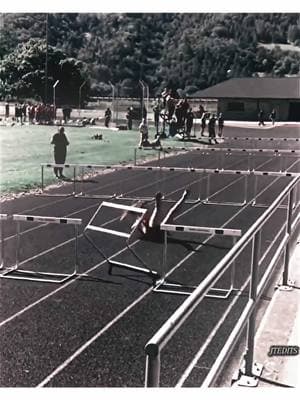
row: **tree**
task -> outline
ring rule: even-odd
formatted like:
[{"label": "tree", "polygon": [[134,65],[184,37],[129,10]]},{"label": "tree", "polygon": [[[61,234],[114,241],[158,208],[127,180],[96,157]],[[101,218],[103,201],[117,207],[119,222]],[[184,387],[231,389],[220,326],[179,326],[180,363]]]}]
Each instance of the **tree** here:
[{"label": "tree", "polygon": [[[71,58],[67,58],[63,52],[51,46],[48,46],[48,79],[46,83],[45,73],[46,51],[46,44],[45,40],[36,40],[32,39],[28,42],[20,45],[11,53],[3,58],[0,62],[0,79],[3,83],[0,94],[3,99],[8,95],[20,98],[31,98],[42,99],[46,102],[52,102],[52,85],[58,80],[61,82],[57,88],[57,97],[56,104],[78,104],[78,95],[79,87],[85,79],[84,67],[83,63]],[[48,99],[45,98],[46,88],[47,83],[47,87]]]}]

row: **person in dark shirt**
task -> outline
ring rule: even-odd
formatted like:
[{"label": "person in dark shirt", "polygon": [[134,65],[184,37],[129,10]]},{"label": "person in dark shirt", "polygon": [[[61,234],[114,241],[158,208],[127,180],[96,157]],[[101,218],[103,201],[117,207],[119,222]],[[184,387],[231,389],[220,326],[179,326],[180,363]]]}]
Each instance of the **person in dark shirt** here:
[{"label": "person in dark shirt", "polygon": [[222,137],[224,125],[224,118],[222,113],[219,113],[218,120],[218,133],[219,137]]},{"label": "person in dark shirt", "polygon": [[216,140],[215,127],[216,119],[214,113],[211,118],[209,120],[208,125],[208,129],[210,141],[210,144],[212,144],[213,139],[217,144]]},{"label": "person in dark shirt", "polygon": [[263,126],[265,125],[264,120],[264,113],[262,109],[259,111],[258,118],[259,122],[258,125],[261,126],[261,125]]},{"label": "person in dark shirt", "polygon": [[126,116],[127,122],[127,126],[128,130],[132,130],[133,114],[133,109],[132,107],[128,107]]},{"label": "person in dark shirt", "polygon": [[[54,146],[54,156],[55,164],[64,164],[66,159],[67,149],[68,144],[69,146],[69,142],[67,137],[64,131],[64,127],[60,127],[57,133],[54,134],[52,138],[51,144],[55,145]],[[54,172],[57,178],[66,178],[63,174],[63,168],[61,167],[54,167]]]},{"label": "person in dark shirt", "polygon": [[105,116],[104,114],[105,120],[105,127],[107,127],[108,129],[109,125],[111,119],[112,113],[110,109],[111,108],[107,108],[105,112]]},{"label": "person in dark shirt", "polygon": [[275,125],[276,115],[276,111],[277,110],[273,109],[270,114],[270,118],[272,122],[272,125]]},{"label": "person in dark shirt", "polygon": [[188,137],[188,139],[191,135],[191,131],[193,126],[194,114],[191,108],[190,108],[187,113],[186,118],[186,134]]}]

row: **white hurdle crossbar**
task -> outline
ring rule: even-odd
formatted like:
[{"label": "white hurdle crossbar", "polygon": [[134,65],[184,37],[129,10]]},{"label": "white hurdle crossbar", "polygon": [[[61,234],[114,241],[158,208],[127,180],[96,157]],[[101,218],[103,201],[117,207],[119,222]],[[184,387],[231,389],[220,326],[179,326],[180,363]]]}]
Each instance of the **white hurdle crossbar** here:
[{"label": "white hurdle crossbar", "polygon": [[[161,158],[160,153],[162,152],[164,156],[167,152],[181,152],[185,153],[190,152],[197,152],[202,155],[209,155],[216,154],[218,158],[219,165],[216,166],[223,171],[224,167],[225,155],[233,155],[235,154],[247,156],[247,160],[248,166],[247,170],[255,171],[255,167],[253,161],[253,155],[258,155],[280,157],[280,162],[279,173],[286,170],[283,165],[283,158],[286,157],[296,156],[300,154],[300,150],[278,149],[262,149],[240,148],[218,147],[209,148],[197,147],[192,146],[188,147],[168,146],[170,147],[163,147],[157,150],[158,152],[158,156],[157,160],[159,165]],[[134,160],[134,165],[137,165],[137,158],[136,153],[138,149],[135,147]]]},{"label": "white hurdle crossbar", "polygon": [[[136,171],[156,171],[160,173],[165,172],[182,172],[200,174],[207,174],[208,176],[206,183],[206,192],[204,200],[202,200],[208,204],[235,205],[244,205],[247,201],[246,196],[248,181],[248,176],[252,175],[257,176],[271,176],[278,177],[287,176],[291,177],[298,176],[300,173],[288,172],[268,171],[246,170],[236,170],[213,168],[197,168],[175,167],[147,166],[114,164],[110,165],[100,164],[65,164],[70,168],[74,168],[74,172],[78,168],[98,169],[104,171],[117,171],[121,170]],[[244,195],[243,201],[239,202],[223,202],[217,203],[209,200],[210,194],[210,175],[214,175],[216,174],[222,175],[221,174],[245,176]],[[76,193],[75,184],[75,178],[74,180],[73,193],[66,196],[74,195],[76,197],[81,197],[107,199],[124,199],[128,200],[141,199],[139,196],[133,197],[134,196],[128,197],[123,193],[116,193],[105,195],[95,195],[87,196],[83,193]],[[42,166],[53,167],[59,164],[41,164]],[[201,201],[201,192],[195,201]],[[154,198],[144,198],[144,200],[150,200]],[[199,176],[199,186],[201,180]]]},{"label": "white hurdle crossbar", "polygon": [[0,267],[0,270],[4,268],[5,259],[4,256],[4,240],[3,225],[2,221],[4,221],[8,219],[9,218],[8,214],[0,214],[0,231],[1,249]]},{"label": "white hurdle crossbar", "polygon": [[[11,219],[16,222],[16,237],[17,241],[16,250],[16,260],[15,265],[4,269],[0,276],[2,278],[47,282],[52,283],[62,283],[77,275],[78,275],[78,226],[82,224],[82,219],[68,218],[64,218],[44,216],[14,214]],[[74,236],[75,240],[74,253],[74,269],[73,273],[65,274],[61,273],[41,272],[37,272],[37,271],[20,269],[19,266],[20,262],[19,255],[21,243],[20,236],[20,222],[25,222],[57,224],[63,224],[74,225]]]},{"label": "white hurdle crossbar", "polygon": [[[138,228],[140,223],[148,210],[143,208],[132,206],[130,206],[103,201],[98,208],[86,226],[83,232],[84,236],[109,264],[109,273],[113,272],[112,271],[112,267],[115,266],[126,269],[146,274],[152,277],[153,282],[156,282],[158,276],[157,272],[150,269],[144,261],[133,249],[130,243],[130,240]],[[120,237],[126,239],[126,246],[127,248],[139,263],[139,264],[143,266],[138,266],[114,260],[114,256],[110,257],[106,255],[104,251],[88,234],[89,230],[93,231],[100,232],[114,236]],[[138,217],[134,223],[130,228],[130,232],[128,233],[95,225],[93,222],[96,217],[101,209],[106,207],[107,208],[112,208],[122,210],[126,212],[137,214]]]},{"label": "white hurdle crossbar", "polygon": [[298,138],[286,138],[264,137],[233,137],[227,136],[224,138],[234,140],[240,140],[259,141],[299,141],[300,139]]},{"label": "white hurdle crossbar", "polygon": [[[178,283],[171,283],[166,280],[167,266],[167,260],[168,238],[168,232],[184,232],[196,234],[206,234],[212,236],[216,235],[231,236],[233,239],[233,247],[235,244],[237,239],[242,234],[241,230],[235,229],[231,229],[208,227],[180,225],[169,224],[165,222],[167,219],[166,217],[160,226],[161,230],[164,231],[164,248],[161,278],[153,290],[157,292],[184,295],[190,295],[197,286],[189,286]],[[235,261],[231,267],[230,284],[229,288],[212,288],[205,297],[220,298],[226,298],[231,294],[234,289],[235,275]]]}]

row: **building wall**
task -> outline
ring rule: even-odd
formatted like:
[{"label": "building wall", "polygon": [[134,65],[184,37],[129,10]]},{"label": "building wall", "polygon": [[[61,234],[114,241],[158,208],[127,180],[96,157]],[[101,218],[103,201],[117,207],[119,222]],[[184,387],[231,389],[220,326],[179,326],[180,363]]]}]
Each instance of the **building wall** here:
[{"label": "building wall", "polygon": [[[288,120],[289,116],[289,106],[290,100],[281,100],[275,99],[265,100],[243,99],[220,99],[218,103],[218,112],[222,112],[225,119],[230,120],[244,120],[253,121],[257,120],[259,110],[261,109],[264,111],[265,119],[269,119],[269,115],[273,108],[276,110],[277,116],[277,120],[284,121]],[[239,111],[233,107],[233,103],[242,103],[244,108],[244,109]]]}]

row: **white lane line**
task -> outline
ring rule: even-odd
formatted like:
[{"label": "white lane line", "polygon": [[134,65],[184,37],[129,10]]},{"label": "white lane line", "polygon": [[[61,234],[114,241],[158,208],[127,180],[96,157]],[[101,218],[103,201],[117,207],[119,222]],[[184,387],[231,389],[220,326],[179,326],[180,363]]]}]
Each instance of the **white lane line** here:
[{"label": "white lane line", "polygon": [[[152,182],[135,188],[123,194],[123,196],[126,196],[139,190],[144,189],[165,181],[167,180],[167,178],[163,178],[165,179],[158,180],[153,183]],[[94,207],[95,206],[99,204],[99,202],[98,202],[86,207],[75,211],[69,214],[62,216],[62,218],[69,217],[73,215],[75,215]],[[24,235],[25,234],[47,226],[49,224],[42,224],[25,230],[20,233],[20,235]],[[4,242],[9,240],[15,238],[16,234],[4,238]],[[168,196],[175,193],[181,189],[177,189],[176,191],[171,192]],[[190,185],[198,182],[198,180],[188,184]],[[63,201],[68,199],[61,199],[58,201]],[[28,211],[36,210],[35,209],[35,208],[32,209]],[[51,203],[47,203],[47,205],[51,205]],[[178,173],[174,178],[179,175]],[[93,191],[95,190],[97,189],[93,189]],[[199,179],[202,180],[203,178]],[[119,183],[120,185],[120,182],[116,182]],[[21,212],[18,213],[21,214]],[[123,180],[122,183],[124,182]]]},{"label": "white lane line", "polygon": [[[58,244],[47,249],[28,258],[19,262],[19,266],[21,266],[30,261],[32,261],[40,257],[68,244],[76,240],[73,236],[73,238]],[[103,227],[115,221],[119,220],[118,216],[115,218],[107,221],[102,224],[101,227]],[[173,194],[182,189],[183,188],[178,188],[174,191],[169,193],[168,196],[172,195]],[[77,239],[83,238],[83,234],[77,235]],[[43,226],[50,225],[48,224],[43,224]],[[198,180],[193,182],[192,183],[198,182]],[[41,227],[41,225],[40,224],[37,228]],[[230,186],[231,184],[227,185]]]},{"label": "white lane line", "polygon": [[[41,387],[46,384],[60,372],[65,368],[89,346],[92,343],[97,339],[106,331],[105,327],[96,334],[87,342],[79,348],[67,359],[40,383],[37,387]],[[189,254],[182,260],[171,270],[165,275],[168,276],[176,269],[186,260],[190,257],[206,243],[213,235],[208,238],[194,250]],[[234,215],[222,225],[224,226],[232,220],[244,210],[248,205],[245,205]],[[152,292],[152,286],[144,294],[139,297],[141,301],[144,297]],[[118,316],[108,324],[110,328],[114,324],[113,322],[119,320]],[[195,205],[185,212],[186,213],[200,204]],[[126,308],[128,311],[132,308],[131,305]],[[139,302],[135,300],[134,305],[135,305]],[[122,312],[123,317],[127,312]],[[264,189],[265,191],[271,184]],[[278,177],[275,181],[279,179]]]},{"label": "white lane line", "polygon": [[[51,297],[53,295],[67,287],[73,283],[80,279],[80,274],[79,276],[68,282],[67,282],[58,288],[25,307],[16,313],[1,322],[0,323],[0,328],[7,323],[18,317],[35,306]],[[104,260],[103,261],[97,264],[84,272],[86,274],[90,273],[91,272],[97,268],[103,265],[108,261]],[[188,212],[188,211],[193,209],[199,205],[198,203],[195,205],[176,217],[176,219]],[[127,249],[126,247],[115,253],[112,257],[115,257],[123,253]],[[262,193],[266,190],[267,190],[269,186],[276,182],[279,178],[277,178],[260,193]],[[132,244],[134,244],[134,245],[140,241],[138,240]],[[241,209],[242,211],[247,205]],[[171,269],[170,273],[174,271],[172,270]],[[172,192],[170,193],[175,193],[176,191]],[[78,236],[81,237],[82,235]]]},{"label": "white lane line", "polygon": [[[24,313],[29,310],[33,307],[46,300],[57,293],[70,285],[79,279],[80,279],[80,275],[69,282],[67,282],[53,291],[42,297],[36,301],[30,304],[11,316],[1,322],[0,323],[0,329],[4,325],[23,314]],[[105,264],[108,261],[104,260],[84,272],[84,274],[88,274],[97,268]],[[111,257],[115,257],[121,254],[127,250],[127,246],[112,255]],[[175,193],[179,190],[178,188],[174,191],[169,193],[169,195]],[[31,260],[38,257],[40,255],[36,255],[32,257],[29,259]],[[29,260],[24,260],[18,264],[21,265]],[[107,224],[119,218],[117,218],[103,224],[104,227],[106,223]],[[141,240],[138,240],[133,243],[134,246],[136,244]],[[52,250],[59,246],[61,246],[65,243],[59,245],[52,249]],[[70,242],[74,240],[74,238],[67,241]],[[48,253],[49,249],[42,253]],[[79,238],[82,237],[82,234],[77,237]],[[178,218],[181,216],[179,214]]]},{"label": "white lane line", "polygon": [[[95,207],[100,203],[94,203],[94,204],[81,209],[79,211],[75,211],[71,213],[65,215],[59,218],[66,218],[77,214],[88,210],[91,208]],[[45,224],[40,224],[40,225],[29,228],[21,232],[20,231],[20,236],[24,235],[25,234],[36,230],[47,226],[50,224],[46,223],[43,223]],[[15,238],[16,234],[13,235],[9,236],[8,236],[3,240],[4,242],[9,240]]]},{"label": "white lane line", "polygon": [[[26,209],[22,211],[18,211],[19,214],[22,214],[38,210],[38,209],[57,204],[58,203],[70,200],[71,197],[66,197],[64,198],[56,199],[47,203],[28,209]],[[118,180],[113,183],[111,183],[111,182],[97,188],[90,189],[85,193],[93,193],[94,191],[98,191],[99,189],[103,189],[112,186],[116,184],[119,184],[130,180],[134,180],[137,174],[136,173],[133,177],[132,174],[129,178],[123,179],[118,181]],[[101,173],[97,173],[99,174],[97,176],[101,178]],[[114,170],[110,170],[112,171],[108,171],[111,173],[115,172]]]},{"label": "white lane line", "polygon": [[[237,295],[230,304],[226,310],[222,317],[214,327],[199,350],[196,354],[191,362],[183,373],[181,377],[178,381],[175,387],[181,387],[189,376],[193,369],[196,365],[198,361],[205,351],[214,337],[217,333],[219,329],[222,325],[233,308],[236,303],[240,298],[240,297],[241,296]],[[241,292],[245,289],[248,284],[250,280],[250,276],[245,282],[240,290],[240,292]]]},{"label": "white lane line", "polygon": [[111,327],[116,323],[126,314],[137,304],[141,301],[149,294],[152,292],[152,287],[151,287],[146,291],[127,307],[119,314],[113,319],[105,326],[80,347],[67,359],[40,383],[36,386],[39,388],[44,386],[53,378],[66,367],[88,347],[94,342],[102,335]]}]

